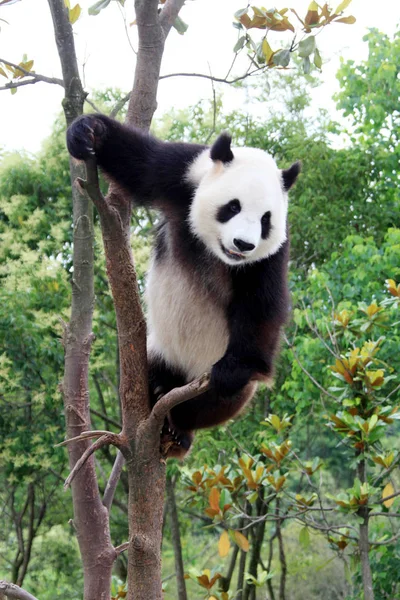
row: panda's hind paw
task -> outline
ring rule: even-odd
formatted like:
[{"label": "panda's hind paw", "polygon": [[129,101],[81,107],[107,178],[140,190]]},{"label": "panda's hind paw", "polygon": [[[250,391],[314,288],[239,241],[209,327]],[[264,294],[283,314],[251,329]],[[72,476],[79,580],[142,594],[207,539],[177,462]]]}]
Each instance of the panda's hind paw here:
[{"label": "panda's hind paw", "polygon": [[161,432],[160,448],[162,456],[168,458],[178,458],[183,459],[188,452],[191,446],[193,438],[193,434],[175,429],[167,419]]}]

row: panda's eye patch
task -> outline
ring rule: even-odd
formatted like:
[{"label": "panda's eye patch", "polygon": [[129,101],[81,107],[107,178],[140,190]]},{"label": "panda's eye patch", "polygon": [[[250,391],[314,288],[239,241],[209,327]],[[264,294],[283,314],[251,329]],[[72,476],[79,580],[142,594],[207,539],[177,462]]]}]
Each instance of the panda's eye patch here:
[{"label": "panda's eye patch", "polygon": [[218,209],[217,216],[217,220],[221,223],[225,223],[227,222],[241,211],[241,207],[239,199],[234,199],[229,202]]},{"label": "panda's eye patch", "polygon": [[267,238],[271,228],[271,213],[272,212],[268,211],[262,216],[261,221],[261,228],[262,226],[261,236],[264,240],[265,239]]}]

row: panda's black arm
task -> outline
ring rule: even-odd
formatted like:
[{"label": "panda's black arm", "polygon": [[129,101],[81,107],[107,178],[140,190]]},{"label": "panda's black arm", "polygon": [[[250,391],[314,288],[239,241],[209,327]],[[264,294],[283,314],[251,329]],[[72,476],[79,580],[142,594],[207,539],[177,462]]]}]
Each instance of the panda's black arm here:
[{"label": "panda's black arm", "polygon": [[190,163],[206,147],[193,144],[163,142],[138,129],[124,125],[104,115],[96,114],[81,116],[72,123],[67,132],[67,145],[70,153],[75,159],[85,160],[95,155],[99,165],[109,178],[126,189],[130,193],[137,204],[149,205],[153,203],[162,205],[169,202],[179,205],[186,204],[190,201],[193,189],[185,180],[184,176]]},{"label": "panda's black arm", "polygon": [[232,272],[233,298],[229,308],[228,319],[230,335],[226,353],[213,367],[211,377],[212,384],[222,396],[228,396],[235,393],[246,385],[250,379],[269,380],[273,373],[273,363],[279,343],[281,329],[288,316],[289,296],[287,285],[287,264],[288,244],[286,243],[276,254],[264,260],[236,269]]}]

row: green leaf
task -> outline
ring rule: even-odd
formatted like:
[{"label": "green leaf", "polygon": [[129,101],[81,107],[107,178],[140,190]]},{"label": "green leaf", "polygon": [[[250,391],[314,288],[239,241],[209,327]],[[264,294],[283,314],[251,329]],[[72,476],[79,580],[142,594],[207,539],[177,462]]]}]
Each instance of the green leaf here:
[{"label": "green leaf", "polygon": [[234,13],[235,18],[240,19],[243,15],[247,14],[248,10],[247,6],[246,8],[240,9]]},{"label": "green leaf", "polygon": [[188,24],[187,24],[178,16],[175,20],[173,26],[177,31],[180,35],[182,35],[186,32],[188,28]]},{"label": "green leaf", "polygon": [[339,14],[345,10],[350,4],[352,0],[343,0],[336,9],[333,14]]},{"label": "green leaf", "polygon": [[314,52],[316,47],[315,40],[315,36],[311,35],[312,36],[309,36],[305,39],[299,42],[298,49],[298,51],[299,57],[304,58],[308,57]]},{"label": "green leaf", "polygon": [[314,55],[314,65],[319,69],[321,69],[322,65],[322,59],[319,52],[318,48],[315,48]]},{"label": "green leaf", "polygon": [[236,53],[244,47],[246,40],[246,36],[241,36],[237,41],[232,51]]},{"label": "green leaf", "polygon": [[105,8],[110,4],[111,0],[100,0],[91,6],[88,10],[89,15],[95,16],[97,15]]},{"label": "green leaf", "polygon": [[290,61],[290,50],[286,49],[287,50],[280,50],[273,55],[273,63],[278,66],[286,67],[289,65]]},{"label": "green leaf", "polygon": [[340,19],[335,19],[335,23],[342,23],[349,24],[353,24],[356,22],[356,18],[353,16],[351,15],[347,17],[338,18]]},{"label": "green leaf", "polygon": [[17,93],[17,89],[16,87],[14,88],[10,88],[11,94],[14,95]]},{"label": "green leaf", "polygon": [[299,536],[299,541],[300,545],[306,548],[310,545],[310,537],[308,527],[304,526],[300,531]]},{"label": "green leaf", "polygon": [[81,8],[79,4],[76,4],[73,8],[69,10],[69,20],[71,24],[73,24],[78,20],[81,13]]},{"label": "green leaf", "polygon": [[370,419],[369,424],[369,431],[370,431],[374,428],[378,421],[378,416],[375,414],[373,414]]},{"label": "green leaf", "polygon": [[310,72],[311,67],[311,63],[309,58],[308,56],[303,59],[303,70],[305,74],[309,74]]}]

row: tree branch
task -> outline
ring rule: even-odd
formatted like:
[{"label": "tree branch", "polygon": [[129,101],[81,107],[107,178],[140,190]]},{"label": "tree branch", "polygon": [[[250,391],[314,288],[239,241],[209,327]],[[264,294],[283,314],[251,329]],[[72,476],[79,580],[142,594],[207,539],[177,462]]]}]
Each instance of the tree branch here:
[{"label": "tree branch", "polygon": [[124,465],[125,460],[123,455],[121,451],[119,450],[116,457],[109,479],[106,486],[103,497],[103,505],[110,511],[114,496],[117,485]]},{"label": "tree branch", "polygon": [[73,442],[80,441],[87,439],[91,439],[97,437],[97,438],[106,435],[112,436],[115,435],[119,435],[105,430],[88,430],[90,431],[85,431],[81,434],[72,438],[67,439],[60,443],[55,445],[55,447],[60,447],[65,446]]},{"label": "tree branch", "polygon": [[64,491],[66,491],[77,474],[84,465],[90,456],[97,450],[107,445],[113,444],[118,447],[122,447],[121,437],[116,434],[112,434],[108,433],[108,434],[102,436],[95,442],[91,446],[87,448],[79,460],[77,461],[69,475],[65,481],[64,486]]},{"label": "tree branch", "polygon": [[12,583],[10,583],[4,580],[0,580],[0,598],[1,600],[6,598],[18,600],[39,600],[28,592],[24,590],[18,586]]},{"label": "tree branch", "polygon": [[0,62],[13,68],[20,71],[24,76],[31,77],[31,80],[22,81],[10,82],[1,87],[0,86],[0,90],[10,89],[24,85],[36,83],[41,81],[47,83],[60,85],[60,86],[64,87],[64,81],[61,79],[48,77],[37,73],[33,71],[29,71],[22,67],[16,64],[1,58],[0,57]]},{"label": "tree branch", "polygon": [[221,78],[213,76],[209,74],[193,73],[182,72],[163,75],[159,77],[160,80],[175,77],[195,77],[209,79],[215,82],[224,83],[230,85],[236,83],[245,79],[253,75],[262,71],[266,70],[266,67],[259,67],[242,75],[237,77],[230,80],[227,78]]},{"label": "tree branch", "polygon": [[167,0],[159,16],[160,22],[164,32],[165,37],[167,37],[181,9],[184,4],[185,0]]},{"label": "tree branch", "polygon": [[122,544],[116,547],[115,546],[115,551],[118,557],[121,553],[122,553],[129,548],[130,543],[128,542],[126,542]]},{"label": "tree branch", "polygon": [[150,423],[160,429],[167,415],[174,407],[207,391],[210,385],[210,377],[208,373],[206,373],[188,384],[179,388],[175,388],[162,397],[154,406],[150,415],[149,420]]}]

